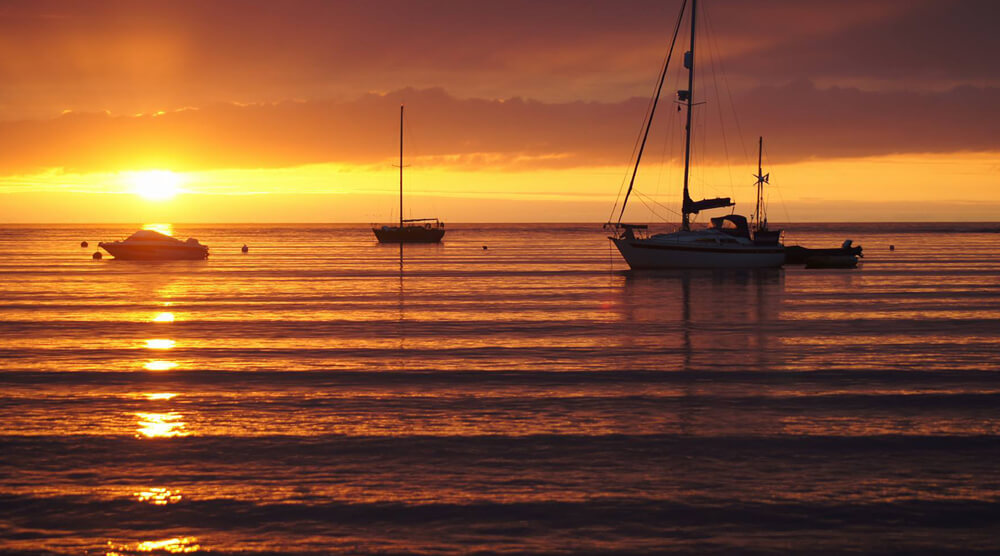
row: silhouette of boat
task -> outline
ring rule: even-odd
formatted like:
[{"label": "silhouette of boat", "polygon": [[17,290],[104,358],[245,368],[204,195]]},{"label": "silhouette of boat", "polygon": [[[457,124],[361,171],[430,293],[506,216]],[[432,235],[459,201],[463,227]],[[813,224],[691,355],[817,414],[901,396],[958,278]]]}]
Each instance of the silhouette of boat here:
[{"label": "silhouette of boat", "polygon": [[785,246],[786,264],[803,264],[810,268],[853,268],[857,266],[859,258],[863,257],[862,247],[853,245],[853,241],[848,239],[838,248],[809,248],[798,246]]},{"label": "silhouette of boat", "polygon": [[610,238],[632,269],[681,268],[732,268],[777,267],[784,263],[785,253],[780,240],[781,230],[767,230],[766,218],[761,217],[763,209],[761,197],[762,184],[768,181],[760,169],[760,157],[757,177],[758,195],[756,221],[752,228],[745,217],[733,214],[711,219],[711,228],[692,231],[689,216],[704,210],[734,206],[729,198],[718,198],[695,201],[690,198],[688,185],[691,162],[691,145],[692,111],[694,93],[695,29],[697,0],[691,0],[690,19],[691,28],[689,49],[684,56],[684,66],[688,71],[687,89],[677,91],[677,101],[686,107],[686,123],[682,212],[681,229],[671,233],[647,235],[648,225],[623,224],[621,220],[633,186],[676,42],[685,10],[684,6],[676,24],[671,45],[648,116],[631,178],[617,222],[605,224],[605,229],[615,230]]},{"label": "silhouette of boat", "polygon": [[404,106],[400,105],[400,122],[399,181],[400,185],[399,202],[399,224],[395,226],[391,225],[373,226],[373,232],[380,243],[435,243],[440,242],[445,232],[444,223],[436,218],[419,218],[403,219],[403,122]]},{"label": "silhouette of boat", "polygon": [[130,260],[195,260],[208,258],[209,248],[193,238],[183,241],[152,230],[139,230],[124,240],[112,242],[101,242],[97,244],[117,259]]}]

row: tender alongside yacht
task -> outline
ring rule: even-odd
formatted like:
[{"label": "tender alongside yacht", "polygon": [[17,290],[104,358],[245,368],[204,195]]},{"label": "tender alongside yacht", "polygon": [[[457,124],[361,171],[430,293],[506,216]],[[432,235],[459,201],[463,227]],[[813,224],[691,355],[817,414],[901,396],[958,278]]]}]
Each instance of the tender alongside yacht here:
[{"label": "tender alongside yacht", "polygon": [[752,227],[745,217],[733,214],[711,219],[712,225],[706,229],[691,230],[690,216],[704,210],[734,206],[729,198],[717,198],[695,201],[691,199],[688,186],[691,163],[692,106],[694,95],[694,66],[696,6],[698,0],[691,0],[690,22],[691,26],[689,50],[684,54],[684,66],[688,71],[687,89],[677,91],[677,103],[686,106],[686,126],[681,230],[670,233],[647,235],[647,225],[622,224],[621,220],[638,171],[639,165],[660,96],[681,24],[682,13],[675,28],[671,48],[659,79],[659,84],[650,110],[630,181],[617,222],[610,222],[605,227],[614,230],[615,235],[609,238],[632,269],[693,268],[733,268],[778,267],[785,262],[785,250],[780,241],[781,230],[767,230],[767,220],[763,217],[762,186],[769,179],[762,172],[759,159],[757,179],[758,193],[757,209]]},{"label": "tender alongside yacht", "polygon": [[373,226],[372,231],[380,243],[435,243],[440,242],[445,232],[444,223],[436,218],[425,218],[403,219],[403,122],[404,106],[400,105],[400,119],[399,182],[400,186],[399,201],[399,222],[398,226],[391,225]]},{"label": "tender alongside yacht", "polygon": [[117,259],[130,260],[190,260],[207,259],[210,249],[193,238],[183,241],[152,230],[139,230],[124,240],[112,242],[101,242],[97,244]]}]

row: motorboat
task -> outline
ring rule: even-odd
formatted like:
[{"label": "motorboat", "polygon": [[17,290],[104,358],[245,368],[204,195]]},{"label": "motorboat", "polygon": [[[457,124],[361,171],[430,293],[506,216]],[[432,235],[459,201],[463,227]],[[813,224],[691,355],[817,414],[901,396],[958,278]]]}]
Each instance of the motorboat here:
[{"label": "motorboat", "polygon": [[840,248],[809,248],[798,246],[785,246],[786,264],[804,264],[808,268],[856,268],[859,258],[863,258],[862,246],[853,244],[852,240],[848,239],[844,241]]},{"label": "motorboat", "polygon": [[421,218],[403,219],[403,124],[404,106],[400,105],[399,170],[399,220],[398,225],[373,225],[372,230],[380,243],[439,243],[445,234],[444,223],[436,218]]},{"label": "motorboat", "polygon": [[632,269],[704,268],[746,268],[779,267],[785,262],[785,251],[781,241],[781,230],[768,230],[762,195],[763,184],[768,183],[769,175],[763,174],[761,167],[762,137],[759,144],[757,183],[757,209],[750,223],[746,217],[734,214],[711,219],[711,226],[703,229],[692,229],[691,216],[706,210],[735,206],[729,197],[694,201],[689,194],[689,180],[691,160],[692,107],[702,102],[694,102],[695,30],[697,0],[690,0],[690,47],[683,57],[683,64],[687,71],[687,88],[677,91],[677,105],[686,107],[683,188],[681,212],[681,228],[676,232],[648,235],[648,225],[623,224],[622,219],[629,197],[633,190],[640,163],[676,43],[683,16],[684,7],[675,27],[671,47],[659,78],[659,83],[644,125],[645,129],[637,153],[634,167],[617,222],[608,222],[605,227],[615,233],[610,239]]},{"label": "motorboat", "polygon": [[97,244],[117,259],[130,260],[196,260],[208,258],[209,248],[193,238],[189,238],[185,241],[151,230],[139,230],[134,233],[124,240],[111,242],[101,242]]}]

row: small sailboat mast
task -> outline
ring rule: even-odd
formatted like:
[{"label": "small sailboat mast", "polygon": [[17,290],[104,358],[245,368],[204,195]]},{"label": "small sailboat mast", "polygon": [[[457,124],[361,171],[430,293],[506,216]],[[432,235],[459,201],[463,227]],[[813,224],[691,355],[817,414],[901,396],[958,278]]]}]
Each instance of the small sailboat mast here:
[{"label": "small sailboat mast", "polygon": [[403,120],[404,105],[400,104],[400,119],[399,154],[399,183],[400,187],[399,202],[399,227],[403,229]]}]

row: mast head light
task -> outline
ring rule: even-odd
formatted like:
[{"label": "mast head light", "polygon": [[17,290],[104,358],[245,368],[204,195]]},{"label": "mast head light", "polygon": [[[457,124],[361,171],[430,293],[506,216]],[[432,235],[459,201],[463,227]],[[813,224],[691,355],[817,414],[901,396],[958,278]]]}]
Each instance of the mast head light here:
[{"label": "mast head light", "polygon": [[690,70],[693,65],[693,51],[687,51],[684,55],[684,67]]},{"label": "mast head light", "polygon": [[679,102],[687,102],[690,98],[690,90],[677,90],[677,98]]}]

